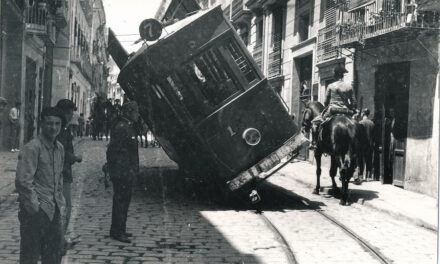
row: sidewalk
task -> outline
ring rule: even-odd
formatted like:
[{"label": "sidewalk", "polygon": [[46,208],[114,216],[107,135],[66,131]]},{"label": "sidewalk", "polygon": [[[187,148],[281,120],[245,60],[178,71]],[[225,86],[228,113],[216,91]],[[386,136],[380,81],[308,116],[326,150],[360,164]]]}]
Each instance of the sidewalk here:
[{"label": "sidewalk", "polygon": [[[362,185],[356,185],[351,182],[349,186],[349,200],[357,205],[363,205],[387,213],[392,216],[398,218],[403,218],[417,225],[433,230],[438,230],[438,206],[437,199],[421,194],[406,190],[387,184],[382,184],[378,181],[371,181],[369,182],[363,182]],[[296,161],[288,165],[279,172],[281,174],[292,179],[299,184],[305,185],[310,189],[310,193],[315,188],[316,180],[315,165],[305,161]],[[323,194],[331,188],[331,178],[329,177],[328,168],[322,166],[321,183],[321,190],[324,186]],[[336,181],[340,188],[340,182],[337,175]]]},{"label": "sidewalk", "polygon": [[[15,181],[17,161],[18,156],[19,152],[0,151],[0,203],[2,203],[8,196],[12,194],[15,189]],[[72,141],[74,146],[83,140],[87,138],[76,138]]]}]

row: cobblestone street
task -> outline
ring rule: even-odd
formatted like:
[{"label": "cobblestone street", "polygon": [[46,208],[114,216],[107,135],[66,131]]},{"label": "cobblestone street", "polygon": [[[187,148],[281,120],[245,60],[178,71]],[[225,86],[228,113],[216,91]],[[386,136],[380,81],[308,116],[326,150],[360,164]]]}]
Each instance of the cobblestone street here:
[{"label": "cobblestone street", "polygon": [[[74,166],[73,207],[70,231],[80,236],[81,242],[68,252],[62,263],[292,263],[283,241],[267,224],[260,215],[251,210],[225,208],[201,199],[186,195],[175,173],[178,165],[168,159],[160,148],[140,148],[140,154],[142,175],[147,178],[147,191],[139,183],[135,189],[128,216],[127,231],[133,233],[132,244],[126,244],[110,239],[109,235],[112,201],[112,188],[104,188],[102,168],[105,158],[106,142],[87,139],[77,143],[76,150],[83,155],[83,162]],[[272,177],[270,182],[296,194],[298,199],[319,205],[319,210],[323,210],[373,245],[392,263],[436,263],[436,233],[408,222],[392,218],[384,213],[356,204],[346,207],[339,206],[337,199],[323,195],[311,195],[311,189],[297,184],[290,179],[286,170]],[[299,203],[288,205],[269,202],[268,196],[262,193],[266,202],[263,208],[264,214],[282,235],[299,263],[380,263],[377,259],[338,227],[314,211]],[[0,217],[0,263],[17,263],[19,250],[19,228],[17,213],[16,195],[7,195],[0,206],[2,213]],[[297,166],[297,173],[301,172],[301,163],[290,165]]]}]

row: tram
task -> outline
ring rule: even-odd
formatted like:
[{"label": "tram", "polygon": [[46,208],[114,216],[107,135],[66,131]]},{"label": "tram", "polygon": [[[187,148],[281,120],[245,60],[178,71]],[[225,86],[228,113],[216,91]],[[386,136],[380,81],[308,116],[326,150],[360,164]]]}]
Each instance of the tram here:
[{"label": "tram", "polygon": [[[307,142],[290,116],[286,104],[271,86],[251,56],[230,22],[226,20],[220,6],[207,10],[202,10],[166,27],[158,39],[153,43],[145,43],[136,53],[129,56],[119,43],[111,31],[109,38],[109,51],[121,70],[117,80],[129,99],[134,100],[139,104],[140,113],[169,157],[178,163],[180,169],[216,185],[226,192],[234,192],[238,190],[252,190],[259,181],[284,164],[282,159],[299,150]],[[153,26],[149,25],[150,34]]]}]

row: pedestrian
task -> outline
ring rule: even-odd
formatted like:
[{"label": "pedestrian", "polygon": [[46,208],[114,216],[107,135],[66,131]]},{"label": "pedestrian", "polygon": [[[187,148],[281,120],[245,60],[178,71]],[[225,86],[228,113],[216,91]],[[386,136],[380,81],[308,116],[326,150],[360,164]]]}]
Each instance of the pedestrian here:
[{"label": "pedestrian", "polygon": [[358,173],[358,177],[354,181],[355,184],[361,184],[363,180],[363,175],[364,167],[366,167],[366,172],[365,179],[372,178],[372,166],[374,147],[374,126],[375,126],[373,121],[369,119],[370,110],[368,108],[364,108],[361,113],[362,119],[359,123],[365,138],[361,139],[361,150],[359,154],[358,160],[359,166]]},{"label": "pedestrian", "polygon": [[75,106],[74,110],[73,115],[70,122],[69,121],[69,125],[71,128],[72,135],[75,137],[78,136],[79,117],[79,115],[77,111],[77,107]]},{"label": "pedestrian", "polygon": [[80,113],[80,115],[78,119],[78,135],[79,137],[83,137],[84,133],[85,122],[84,115],[83,113]]},{"label": "pedestrian", "polygon": [[129,238],[131,234],[126,232],[126,222],[132,191],[132,183],[139,170],[139,161],[138,146],[136,138],[137,134],[135,123],[139,119],[138,105],[133,101],[123,105],[121,111],[121,116],[117,118],[112,128],[110,142],[107,151],[107,161],[110,178],[113,184],[113,192],[112,222],[110,230],[110,237],[119,241],[126,243],[131,243]]},{"label": "pedestrian", "polygon": [[[7,100],[3,97],[0,96],[0,113],[4,113],[3,112],[7,105]],[[2,128],[2,118],[0,118],[0,131]]]},{"label": "pedestrian", "polygon": [[62,173],[64,161],[64,150],[62,144],[55,139],[61,130],[63,116],[60,110],[56,108],[50,107],[43,110],[41,114],[41,134],[25,145],[18,157],[15,184],[19,197],[19,211],[18,216],[20,223],[20,254],[19,263],[24,264],[37,264],[41,255],[41,264],[56,264],[61,263],[62,235],[63,237],[62,224],[62,217],[64,213],[65,203],[62,191],[63,187]]},{"label": "pedestrian", "polygon": [[19,151],[19,143],[20,125],[20,121],[19,123],[20,117],[20,108],[21,104],[20,102],[16,102],[14,107],[10,109],[9,113],[10,133],[9,137],[10,139],[11,148],[10,152],[15,152]]},{"label": "pedestrian", "polygon": [[68,99],[62,99],[57,102],[56,107],[60,109],[64,117],[64,121],[62,125],[62,128],[57,138],[58,141],[63,145],[65,158],[64,161],[64,166],[62,171],[63,179],[63,193],[66,203],[66,212],[64,222],[65,248],[66,250],[70,248],[78,242],[77,237],[73,236],[70,237],[66,235],[68,227],[70,220],[72,205],[71,198],[71,185],[73,181],[72,172],[72,165],[77,162],[82,162],[82,156],[74,153],[73,142],[73,136],[71,131],[68,125],[72,118],[75,107],[74,103]]}]

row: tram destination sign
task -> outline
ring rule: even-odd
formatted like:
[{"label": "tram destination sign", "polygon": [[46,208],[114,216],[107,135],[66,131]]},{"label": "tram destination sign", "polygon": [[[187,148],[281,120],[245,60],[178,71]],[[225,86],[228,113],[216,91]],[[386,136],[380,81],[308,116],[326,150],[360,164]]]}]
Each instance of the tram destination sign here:
[{"label": "tram destination sign", "polygon": [[156,40],[161,36],[163,28],[163,26],[158,20],[154,19],[144,19],[146,20],[142,21],[139,27],[139,32],[142,39],[148,41],[152,41]]}]

